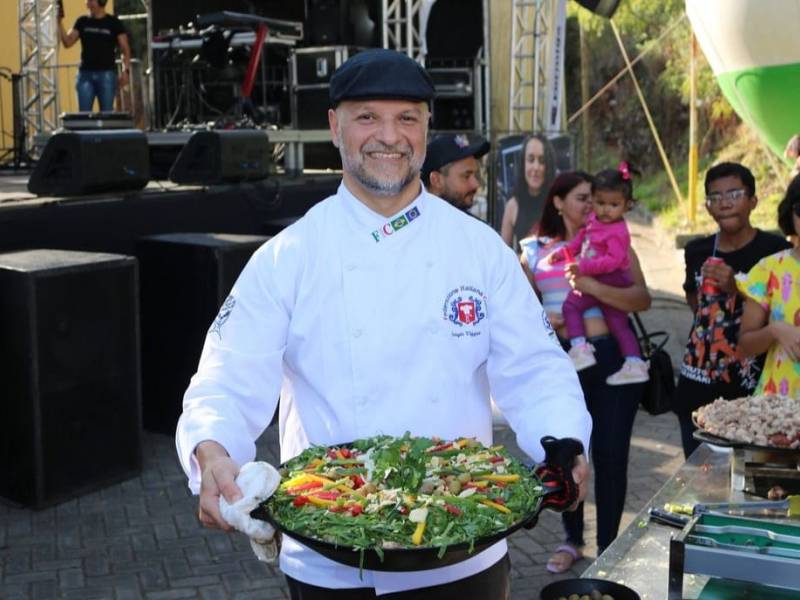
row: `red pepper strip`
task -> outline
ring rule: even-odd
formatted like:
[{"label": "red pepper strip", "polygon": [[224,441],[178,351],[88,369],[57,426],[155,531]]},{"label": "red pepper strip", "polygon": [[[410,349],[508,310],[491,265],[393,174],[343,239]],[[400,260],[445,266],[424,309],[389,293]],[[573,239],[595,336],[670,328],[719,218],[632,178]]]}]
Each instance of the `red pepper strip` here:
[{"label": "red pepper strip", "polygon": [[298,507],[300,507],[310,502],[309,498],[306,496],[301,496],[296,496],[293,500],[293,506]]},{"label": "red pepper strip", "polygon": [[409,510],[407,507],[403,505],[398,508],[398,510],[401,514],[405,515],[409,514]]},{"label": "red pepper strip", "polygon": [[334,491],[323,491],[319,492],[313,492],[311,495],[324,500],[336,500],[341,495],[340,492]]},{"label": "red pepper strip", "polygon": [[503,482],[495,481],[491,483],[493,484],[492,485],[497,487],[502,488],[506,487],[507,484]]},{"label": "red pepper strip", "polygon": [[337,454],[336,450],[331,449],[327,451],[327,456],[332,459],[336,459],[340,457]]},{"label": "red pepper strip", "polygon": [[462,514],[462,511],[457,507],[450,504],[444,504],[444,507],[446,511],[454,515],[459,516]]},{"label": "red pepper strip", "polygon": [[351,458],[351,453],[349,449],[347,448],[342,448],[338,451],[341,453],[342,457],[346,459]]},{"label": "red pepper strip", "polygon": [[497,504],[504,505],[505,505],[505,500],[501,497],[497,497],[495,498],[491,498],[491,501]]},{"label": "red pepper strip", "polygon": [[361,476],[357,475],[352,475],[351,478],[356,489],[361,487],[366,484],[365,483],[365,482]]},{"label": "red pepper strip", "polygon": [[445,450],[449,448],[453,445],[451,441],[447,443],[441,444],[428,448],[426,451],[430,453],[439,452],[443,450]]},{"label": "red pepper strip", "polygon": [[329,512],[336,513],[344,512],[347,509],[343,506],[339,505],[335,504],[330,506],[327,509]]},{"label": "red pepper strip", "polygon": [[288,489],[287,492],[292,495],[296,495],[301,492],[323,487],[323,483],[319,481],[314,481],[293,487]]},{"label": "red pepper strip", "polygon": [[489,458],[489,462],[494,463],[503,462],[505,459],[501,456],[493,456]]},{"label": "red pepper strip", "polygon": [[350,507],[350,511],[353,516],[355,516],[360,515],[363,511],[363,507],[359,504],[355,504]]}]

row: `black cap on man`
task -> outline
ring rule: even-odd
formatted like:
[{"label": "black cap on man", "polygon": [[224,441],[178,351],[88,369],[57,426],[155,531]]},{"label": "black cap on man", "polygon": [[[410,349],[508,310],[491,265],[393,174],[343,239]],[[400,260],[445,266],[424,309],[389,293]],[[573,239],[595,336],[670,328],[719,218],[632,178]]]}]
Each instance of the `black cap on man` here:
[{"label": "black cap on man", "polygon": [[466,134],[441,134],[436,136],[428,143],[426,157],[421,173],[423,181],[428,191],[443,198],[458,208],[467,211],[473,206],[475,195],[481,184],[479,159],[489,152],[490,143],[481,137],[471,141]]}]

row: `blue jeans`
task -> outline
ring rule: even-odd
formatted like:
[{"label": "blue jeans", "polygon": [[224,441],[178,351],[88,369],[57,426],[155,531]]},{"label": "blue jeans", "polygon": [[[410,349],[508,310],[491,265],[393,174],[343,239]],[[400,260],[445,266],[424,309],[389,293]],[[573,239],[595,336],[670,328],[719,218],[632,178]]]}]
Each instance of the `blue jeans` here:
[{"label": "blue jeans", "polygon": [[79,70],[76,83],[79,105],[79,110],[83,112],[91,112],[95,97],[99,100],[100,111],[112,111],[114,98],[116,93],[117,77],[115,70]]},{"label": "blue jeans", "polygon": [[[606,377],[621,368],[623,359],[616,341],[611,334],[592,338],[588,340],[595,348],[596,365],[581,371],[579,375],[587,406],[592,417],[593,425],[590,447],[594,473],[594,488],[597,511],[597,539],[598,553],[602,552],[616,537],[624,507],[627,488],[627,470],[632,429],[645,384],[632,384],[610,387],[605,381]],[[584,527],[583,502],[576,511],[562,513],[562,520],[568,542],[576,546],[584,545],[583,533]],[[568,346],[568,342],[562,341],[562,345]]]}]

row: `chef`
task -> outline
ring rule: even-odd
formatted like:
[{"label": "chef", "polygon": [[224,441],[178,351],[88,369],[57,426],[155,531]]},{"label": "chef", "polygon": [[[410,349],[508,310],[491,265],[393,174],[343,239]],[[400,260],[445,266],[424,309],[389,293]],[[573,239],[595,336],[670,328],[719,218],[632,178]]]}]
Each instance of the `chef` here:
[{"label": "chef", "polygon": [[[378,434],[476,438],[488,446],[492,441],[491,394],[514,430],[521,448],[538,462],[543,459],[542,436],[579,439],[587,448],[591,426],[575,370],[557,343],[541,307],[512,252],[491,228],[426,191],[420,181],[434,87],[426,71],[406,55],[383,48],[360,52],[339,67],[331,79],[329,123],[333,143],[340,149],[344,177],[337,191],[261,247],[246,266],[208,332],[198,369],[186,392],[177,432],[177,449],[192,491],[200,494],[199,519],[207,526],[229,529],[219,512],[220,495],[233,502],[241,493],[233,481],[241,465],[255,458],[255,441],[270,422],[280,395],[279,414],[281,461],[285,461],[312,444],[331,445]],[[505,599],[509,591],[509,563],[504,540],[455,566],[403,573],[360,570],[330,560],[285,536],[279,562],[294,599],[375,598],[440,598]],[[584,496],[590,470],[582,454],[571,471]]]}]

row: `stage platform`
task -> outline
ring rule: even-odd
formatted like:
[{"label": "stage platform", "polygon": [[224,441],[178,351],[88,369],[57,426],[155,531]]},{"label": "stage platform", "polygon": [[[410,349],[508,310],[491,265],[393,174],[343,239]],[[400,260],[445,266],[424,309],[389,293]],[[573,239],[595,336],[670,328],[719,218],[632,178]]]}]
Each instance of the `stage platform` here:
[{"label": "stage platform", "polygon": [[27,191],[28,172],[7,172],[0,174],[0,252],[38,248],[48,248],[133,254],[136,241],[143,236],[167,233],[202,232],[273,235],[304,214],[314,204],[335,192],[341,177],[338,173],[291,176],[280,175],[256,182],[203,187],[179,186],[169,182],[152,182],[142,191],[95,194],[76,197],[36,197]]}]

